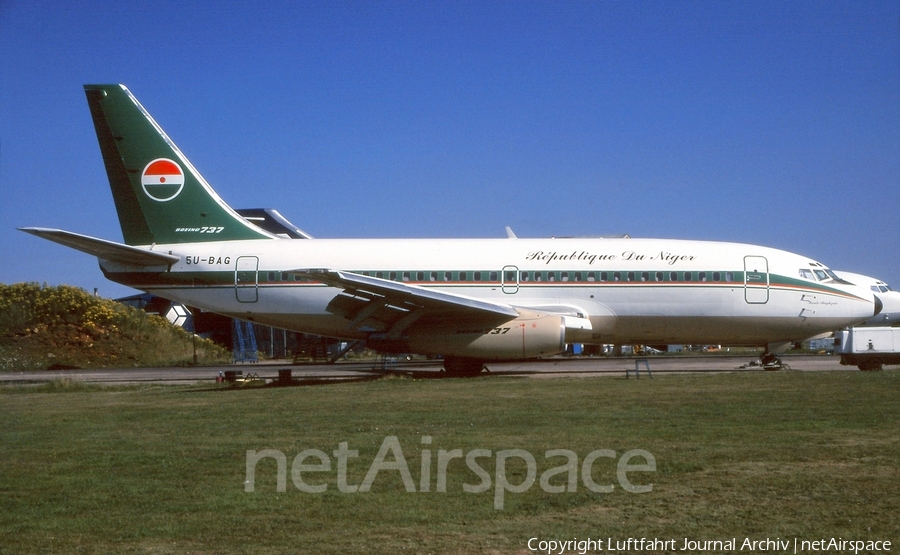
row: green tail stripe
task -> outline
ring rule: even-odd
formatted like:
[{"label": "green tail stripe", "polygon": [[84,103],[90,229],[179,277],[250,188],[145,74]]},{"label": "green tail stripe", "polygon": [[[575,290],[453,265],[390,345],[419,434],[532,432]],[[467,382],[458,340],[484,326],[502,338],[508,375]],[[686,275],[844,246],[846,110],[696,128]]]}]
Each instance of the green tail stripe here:
[{"label": "green tail stripe", "polygon": [[84,85],[125,242],[130,245],[139,245],[257,239],[270,239],[274,237],[243,219],[220,198],[138,101],[123,85]]}]

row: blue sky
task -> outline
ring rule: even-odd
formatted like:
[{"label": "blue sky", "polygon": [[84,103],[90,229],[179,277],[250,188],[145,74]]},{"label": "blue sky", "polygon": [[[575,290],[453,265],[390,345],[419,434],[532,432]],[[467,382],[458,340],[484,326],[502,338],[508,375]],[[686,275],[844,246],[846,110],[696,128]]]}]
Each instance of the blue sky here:
[{"label": "blue sky", "polygon": [[131,291],[105,280],[93,258],[14,230],[22,226],[56,227],[114,240],[122,239],[82,87],[86,83],[125,83],[227,202],[236,207],[273,207],[316,237],[502,237],[507,224],[521,237],[605,234],[746,242],[798,252],[836,268],[878,277],[900,286],[900,2],[264,2],[72,2],[3,0],[0,11],[0,282],[70,283],[114,297]]}]

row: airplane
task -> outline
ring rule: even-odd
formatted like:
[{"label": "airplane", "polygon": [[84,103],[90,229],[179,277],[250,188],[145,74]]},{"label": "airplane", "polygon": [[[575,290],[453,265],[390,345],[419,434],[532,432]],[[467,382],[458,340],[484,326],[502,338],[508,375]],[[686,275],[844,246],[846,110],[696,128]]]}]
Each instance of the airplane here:
[{"label": "airplane", "polygon": [[887,283],[880,279],[841,270],[834,272],[841,278],[856,285],[868,288],[877,294],[883,305],[882,311],[874,317],[855,325],[856,327],[887,326],[894,326],[900,323],[900,291],[893,290]]},{"label": "airplane", "polygon": [[770,358],[792,343],[869,319],[881,312],[882,302],[872,291],[840,279],[825,265],[798,254],[756,245],[705,241],[623,238],[518,238],[511,231],[505,239],[316,239],[295,228],[294,237],[264,229],[226,204],[139,102],[124,85],[84,85],[124,239],[122,243],[57,229],[30,227],[21,230],[98,257],[101,270],[112,281],[208,311],[276,327],[340,339],[365,341],[368,347],[382,352],[443,355],[445,372],[452,375],[478,375],[488,361],[535,358],[564,352],[567,344],[721,344],[763,347]]}]

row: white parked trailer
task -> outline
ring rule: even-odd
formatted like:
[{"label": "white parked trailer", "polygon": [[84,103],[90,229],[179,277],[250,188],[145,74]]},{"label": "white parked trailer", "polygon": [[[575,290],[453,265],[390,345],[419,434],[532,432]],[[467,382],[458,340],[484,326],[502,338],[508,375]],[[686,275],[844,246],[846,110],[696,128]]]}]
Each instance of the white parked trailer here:
[{"label": "white parked trailer", "polygon": [[835,352],[841,354],[841,365],[857,365],[860,370],[880,370],[884,364],[900,364],[900,327],[854,327],[836,333]]}]

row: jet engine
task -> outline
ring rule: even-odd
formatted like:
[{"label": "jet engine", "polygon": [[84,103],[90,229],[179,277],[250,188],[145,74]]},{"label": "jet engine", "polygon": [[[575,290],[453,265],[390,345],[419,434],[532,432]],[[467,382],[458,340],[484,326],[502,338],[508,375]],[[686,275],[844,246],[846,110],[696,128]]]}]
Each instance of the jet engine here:
[{"label": "jet engine", "polygon": [[467,328],[462,324],[452,331],[438,334],[421,333],[398,339],[381,338],[371,337],[368,342],[369,346],[381,351],[392,352],[409,352],[484,360],[499,360],[520,359],[557,354],[565,351],[565,317],[557,314],[537,313],[523,313],[518,317],[493,328]]}]

